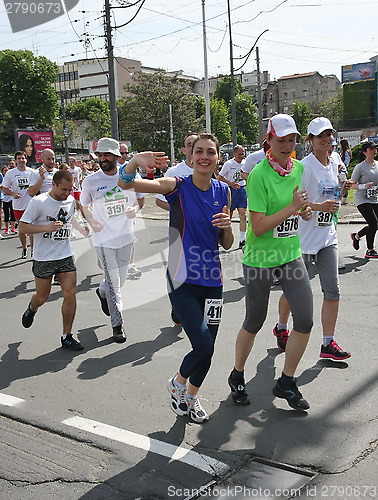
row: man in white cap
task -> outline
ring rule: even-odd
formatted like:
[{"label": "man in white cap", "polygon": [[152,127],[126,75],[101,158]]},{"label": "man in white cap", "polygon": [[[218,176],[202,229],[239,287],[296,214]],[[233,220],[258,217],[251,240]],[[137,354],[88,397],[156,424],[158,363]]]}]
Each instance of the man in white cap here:
[{"label": "man in white cap", "polygon": [[84,179],[82,186],[81,200],[86,218],[93,230],[93,240],[104,275],[104,279],[96,290],[103,313],[110,317],[113,334],[113,340],[119,343],[126,342],[126,335],[123,328],[122,302],[121,291],[127,276],[128,265],[135,238],[133,221],[138,210],[137,194],[130,190],[123,190],[118,185],[118,165],[117,160],[121,157],[118,140],[104,137],[99,140],[95,152],[99,160],[100,170]]}]

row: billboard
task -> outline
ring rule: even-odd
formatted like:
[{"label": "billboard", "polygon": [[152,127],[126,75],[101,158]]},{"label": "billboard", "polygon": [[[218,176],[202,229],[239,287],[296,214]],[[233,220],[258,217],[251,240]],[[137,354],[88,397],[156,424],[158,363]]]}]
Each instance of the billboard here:
[{"label": "billboard", "polygon": [[53,136],[53,132],[49,130],[15,130],[15,137],[16,149],[25,152],[27,159],[27,166],[31,166],[42,162],[41,153],[44,149],[49,148],[54,150]]},{"label": "billboard", "polygon": [[374,80],[375,78],[376,66],[376,62],[374,61],[372,62],[361,63],[349,65],[342,66],[342,83],[350,83],[359,81]]}]

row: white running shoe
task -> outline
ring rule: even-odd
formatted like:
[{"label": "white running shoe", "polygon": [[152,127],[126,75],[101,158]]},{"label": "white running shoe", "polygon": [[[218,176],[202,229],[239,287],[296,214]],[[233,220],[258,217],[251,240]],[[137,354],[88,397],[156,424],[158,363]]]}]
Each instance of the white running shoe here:
[{"label": "white running shoe", "polygon": [[187,394],[186,397],[186,401],[188,409],[188,414],[191,420],[197,423],[202,423],[209,420],[209,416],[202,406],[199,400],[199,395],[191,396]]},{"label": "white running shoe", "polygon": [[186,388],[180,388],[174,384],[174,376],[168,380],[167,387],[168,391],[170,394],[170,406],[173,412],[179,416],[183,416],[188,415],[188,407],[185,395],[186,395]]}]

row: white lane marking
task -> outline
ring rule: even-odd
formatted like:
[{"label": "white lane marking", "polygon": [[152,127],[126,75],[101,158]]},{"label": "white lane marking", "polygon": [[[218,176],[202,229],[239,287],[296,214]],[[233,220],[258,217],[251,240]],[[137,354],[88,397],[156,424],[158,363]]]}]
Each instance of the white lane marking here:
[{"label": "white lane marking", "polygon": [[25,400],[12,396],[1,393],[0,394],[0,404],[11,407],[15,407],[18,406],[25,401]]},{"label": "white lane marking", "polygon": [[114,440],[134,447],[148,451],[185,463],[212,475],[222,475],[229,471],[228,465],[213,458],[184,448],[167,443],[132,432],[95,421],[77,416],[66,419],[61,423]]}]

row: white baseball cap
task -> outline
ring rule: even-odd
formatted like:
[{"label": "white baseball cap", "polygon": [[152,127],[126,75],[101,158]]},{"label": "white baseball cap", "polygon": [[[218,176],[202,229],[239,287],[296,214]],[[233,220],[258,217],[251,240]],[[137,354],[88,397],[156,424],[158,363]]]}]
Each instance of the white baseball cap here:
[{"label": "white baseball cap", "polygon": [[317,117],[310,122],[307,130],[308,134],[312,134],[312,135],[316,136],[320,134],[324,131],[326,130],[330,130],[334,131],[334,129],[329,119],[328,119],[324,117]]},{"label": "white baseball cap", "polygon": [[116,156],[121,157],[121,155],[119,149],[119,142],[116,140],[112,138],[102,137],[98,142],[97,147],[95,153],[110,153]]},{"label": "white baseball cap", "polygon": [[296,126],[294,119],[290,116],[286,114],[278,114],[270,118],[268,125],[267,133],[271,133],[278,137],[283,137],[290,134],[294,133],[296,134],[300,134]]}]

